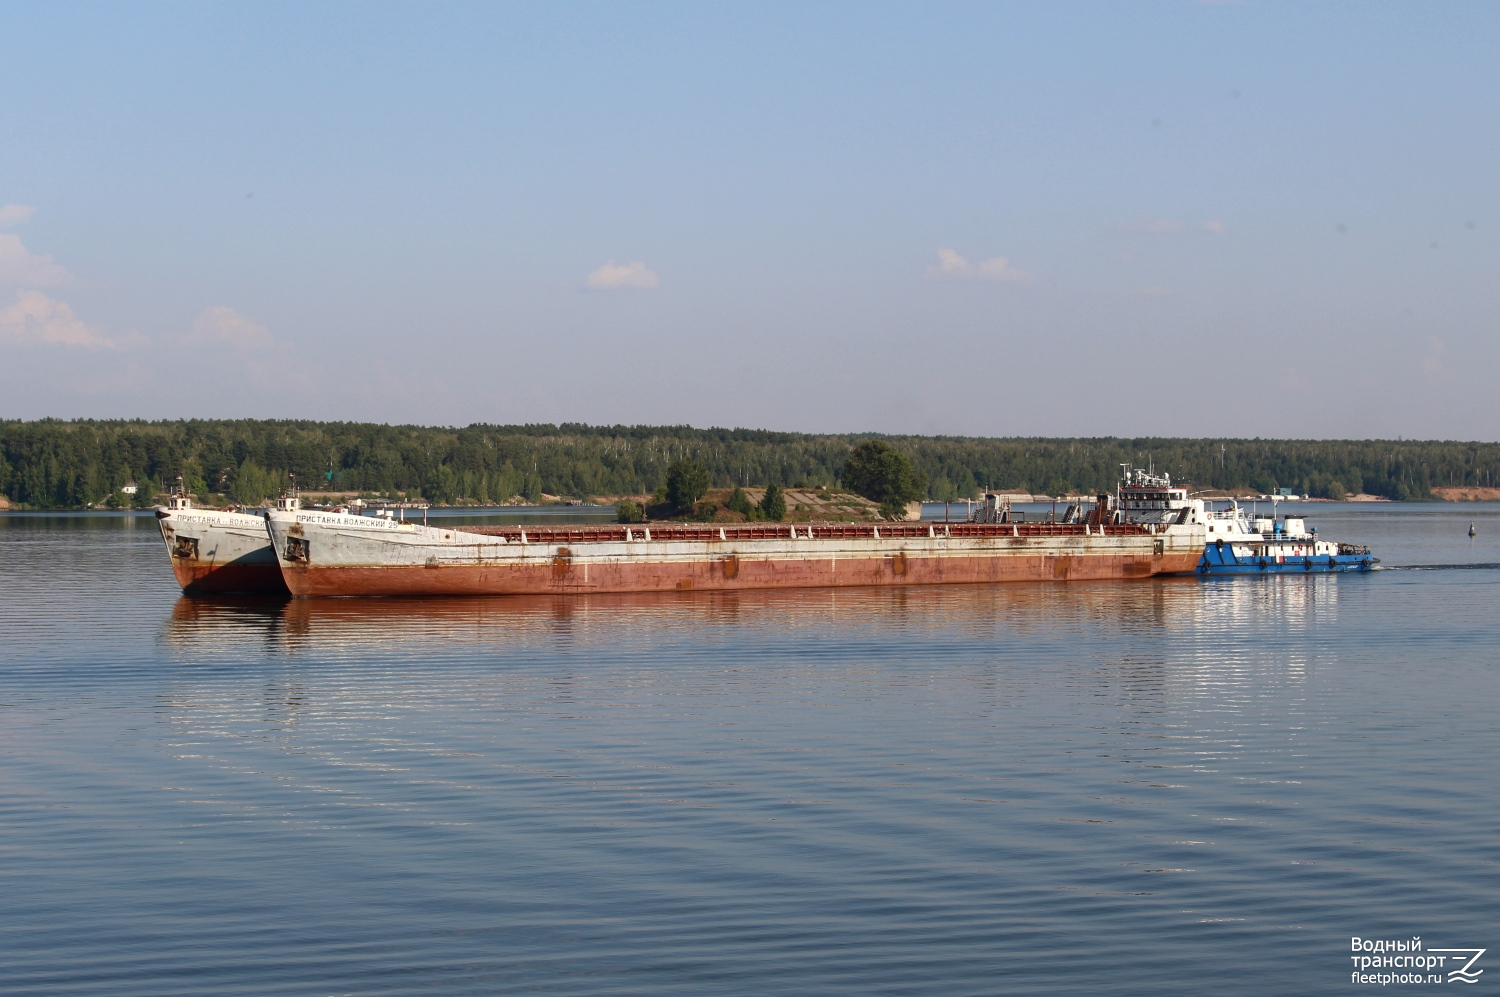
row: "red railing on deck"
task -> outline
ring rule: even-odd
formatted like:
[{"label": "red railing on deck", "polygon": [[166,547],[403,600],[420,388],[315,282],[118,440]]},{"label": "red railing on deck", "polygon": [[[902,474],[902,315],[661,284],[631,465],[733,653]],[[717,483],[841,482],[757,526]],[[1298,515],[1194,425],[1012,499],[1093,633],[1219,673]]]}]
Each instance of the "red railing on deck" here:
[{"label": "red railing on deck", "polygon": [[[1085,525],[1044,522],[1002,523],[908,523],[742,523],[708,524],[684,523],[549,526],[461,526],[442,529],[472,534],[501,537],[509,541],[521,541],[523,532],[526,542],[558,545],[626,541],[644,541],[649,530],[650,541],[735,541],[792,539],[794,529],[797,539],[824,539],[891,539],[1085,536]],[[1102,528],[1105,535],[1140,535],[1152,532],[1148,526],[1137,524],[1109,524]],[[1100,526],[1087,526],[1088,535],[1100,535]]]}]

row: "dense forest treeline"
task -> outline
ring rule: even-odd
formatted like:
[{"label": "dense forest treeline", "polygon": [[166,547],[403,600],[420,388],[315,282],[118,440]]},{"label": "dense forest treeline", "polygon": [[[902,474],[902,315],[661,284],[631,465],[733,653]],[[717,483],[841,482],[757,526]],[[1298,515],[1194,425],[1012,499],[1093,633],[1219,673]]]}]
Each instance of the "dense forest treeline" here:
[{"label": "dense forest treeline", "polygon": [[[1139,438],[1056,439],[806,434],[685,427],[555,425],[473,425],[462,429],[292,420],[77,421],[0,421],[0,494],[26,508],[83,508],[104,502],[148,504],[181,474],[196,494],[218,493],[247,504],[277,494],[292,471],[303,488],[419,495],[437,503],[504,501],[513,497],[641,495],[657,490],[671,461],[687,457],[708,467],[714,485],[836,485],[851,449],[864,439],[881,438],[911,457],[930,499],[964,498],[987,488],[1054,494],[1112,489],[1121,463],[1148,464],[1198,488],[1273,490],[1281,487],[1332,499],[1360,491],[1396,499],[1424,499],[1432,487],[1500,485],[1500,444],[1435,441],[1345,441]],[[140,486],[133,501],[118,490],[131,480]]]}]

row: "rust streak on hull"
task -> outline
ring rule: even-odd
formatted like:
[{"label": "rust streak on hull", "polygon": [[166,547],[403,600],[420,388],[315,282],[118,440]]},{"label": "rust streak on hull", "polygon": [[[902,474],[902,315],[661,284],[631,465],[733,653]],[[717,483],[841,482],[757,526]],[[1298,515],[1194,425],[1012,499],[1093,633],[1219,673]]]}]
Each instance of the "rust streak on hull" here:
[{"label": "rust streak on hull", "polygon": [[778,560],[710,559],[683,562],[590,564],[587,575],[577,567],[560,572],[554,562],[523,564],[446,564],[440,567],[397,565],[354,565],[348,566],[282,565],[287,588],[297,597],[429,595],[488,595],[602,592],[617,593],[682,590],[737,590],[758,589],[1125,579],[1194,571],[1200,551],[1152,555],[1057,556],[1018,554],[1000,556],[923,558],[904,555],[862,558],[805,558]]},{"label": "rust streak on hull", "polygon": [[287,587],[296,596],[500,595],[688,591],[1126,579],[1194,571],[1206,542],[1203,528],[1070,524],[832,524],[698,526],[690,523],[645,527],[487,528],[484,532],[396,523],[342,514],[305,511],[268,513],[267,524]]}]

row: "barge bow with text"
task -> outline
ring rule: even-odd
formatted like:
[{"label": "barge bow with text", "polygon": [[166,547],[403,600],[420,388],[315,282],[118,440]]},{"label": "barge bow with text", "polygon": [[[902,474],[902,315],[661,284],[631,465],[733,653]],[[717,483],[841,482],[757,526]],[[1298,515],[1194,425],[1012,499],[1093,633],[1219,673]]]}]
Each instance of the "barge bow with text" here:
[{"label": "barge bow with text", "polygon": [[[170,498],[168,505],[156,509],[160,529],[175,576],[184,593],[190,595],[228,594],[287,595],[287,590],[262,515],[211,509],[195,509],[186,495],[179,491]],[[288,510],[296,503],[282,502]]]}]

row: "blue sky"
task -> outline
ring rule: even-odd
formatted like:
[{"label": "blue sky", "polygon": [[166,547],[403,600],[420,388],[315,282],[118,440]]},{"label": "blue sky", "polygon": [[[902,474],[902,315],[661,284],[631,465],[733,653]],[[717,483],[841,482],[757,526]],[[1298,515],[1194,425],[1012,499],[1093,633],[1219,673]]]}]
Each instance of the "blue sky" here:
[{"label": "blue sky", "polygon": [[148,5],[3,4],[0,108],[0,416],[269,416],[435,423],[587,421],[962,434],[1500,438],[1500,7],[1493,4],[1163,4],[364,4]]}]

